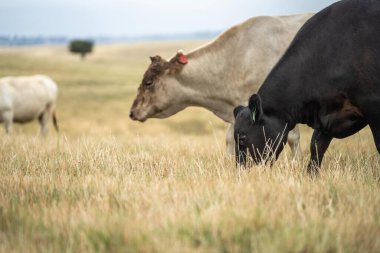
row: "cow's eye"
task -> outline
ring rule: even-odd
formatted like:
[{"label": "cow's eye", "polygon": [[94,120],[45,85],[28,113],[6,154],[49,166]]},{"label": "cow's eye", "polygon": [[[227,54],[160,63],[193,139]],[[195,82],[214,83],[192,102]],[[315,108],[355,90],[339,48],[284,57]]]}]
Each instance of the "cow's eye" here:
[{"label": "cow's eye", "polygon": [[239,144],[241,145],[245,145],[247,140],[247,136],[245,135],[239,135]]},{"label": "cow's eye", "polygon": [[153,81],[151,80],[149,80],[145,82],[145,86],[150,87],[153,85]]}]

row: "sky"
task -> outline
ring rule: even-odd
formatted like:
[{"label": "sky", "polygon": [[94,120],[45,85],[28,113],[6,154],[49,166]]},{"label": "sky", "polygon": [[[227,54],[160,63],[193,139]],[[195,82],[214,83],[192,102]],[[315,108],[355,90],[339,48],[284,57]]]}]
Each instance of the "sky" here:
[{"label": "sky", "polygon": [[51,36],[79,36],[83,37],[92,36],[130,36],[184,34],[196,32],[221,31],[226,29],[253,16],[266,15],[284,15],[307,12],[316,12],[337,1],[335,0],[0,0],[0,35]]}]

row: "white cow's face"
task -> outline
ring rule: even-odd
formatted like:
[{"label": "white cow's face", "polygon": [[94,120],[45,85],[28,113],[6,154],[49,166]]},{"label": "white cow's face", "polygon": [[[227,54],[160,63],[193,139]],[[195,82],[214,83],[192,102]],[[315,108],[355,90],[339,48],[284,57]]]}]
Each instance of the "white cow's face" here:
[{"label": "white cow's face", "polygon": [[179,54],[168,62],[159,56],[151,57],[151,63],[144,75],[142,82],[139,87],[137,95],[132,105],[130,112],[130,119],[137,120],[143,122],[149,118],[165,118],[170,116],[183,109],[184,107],[180,100],[181,94],[180,90],[181,88],[180,84],[175,77],[178,72],[182,69],[184,63],[179,63],[178,58]]}]

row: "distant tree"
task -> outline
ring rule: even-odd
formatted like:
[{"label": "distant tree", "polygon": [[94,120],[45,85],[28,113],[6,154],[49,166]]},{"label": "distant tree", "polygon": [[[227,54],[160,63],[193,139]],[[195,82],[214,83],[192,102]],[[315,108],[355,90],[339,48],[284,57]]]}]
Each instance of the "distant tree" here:
[{"label": "distant tree", "polygon": [[92,41],[86,40],[74,40],[70,42],[69,48],[70,52],[74,53],[79,54],[81,55],[81,59],[84,60],[87,54],[92,52],[94,44]]}]

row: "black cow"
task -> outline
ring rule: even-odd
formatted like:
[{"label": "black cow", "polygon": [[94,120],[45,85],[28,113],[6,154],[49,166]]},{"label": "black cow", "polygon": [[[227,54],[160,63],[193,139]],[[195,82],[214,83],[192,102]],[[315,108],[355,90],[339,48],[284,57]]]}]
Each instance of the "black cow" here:
[{"label": "black cow", "polygon": [[308,171],[312,173],[317,173],[324,154],[333,138],[345,138],[359,131],[368,124],[371,129],[377,148],[380,154],[380,0],[344,0],[331,5],[314,16],[302,27],[285,53],[267,77],[259,91],[250,98],[248,107],[239,106],[234,109],[235,123],[236,158],[238,164],[245,164],[248,149],[255,162],[268,161],[272,156],[275,160],[282,150],[289,131],[298,123],[306,124],[314,129],[310,147],[311,155]]}]

